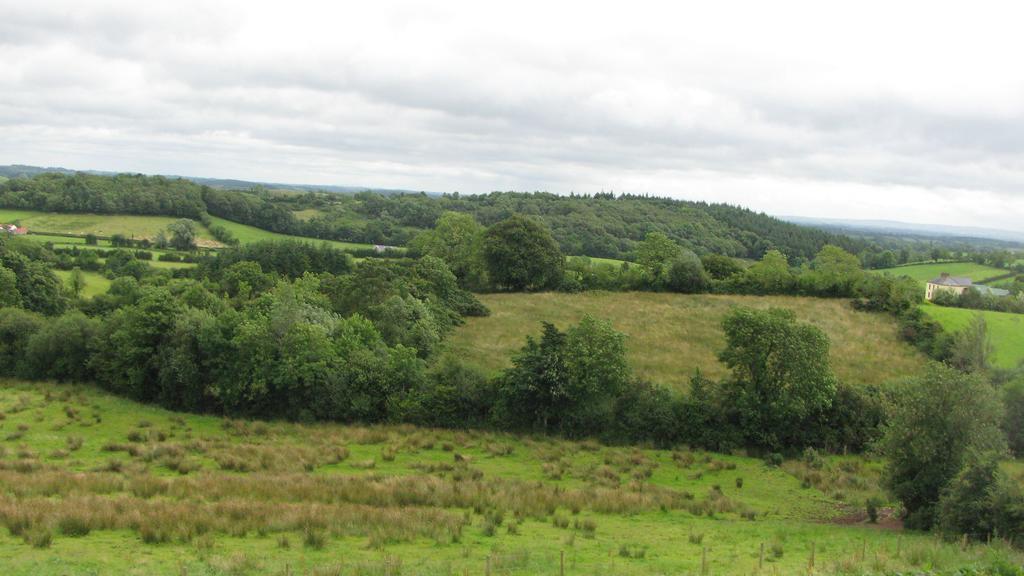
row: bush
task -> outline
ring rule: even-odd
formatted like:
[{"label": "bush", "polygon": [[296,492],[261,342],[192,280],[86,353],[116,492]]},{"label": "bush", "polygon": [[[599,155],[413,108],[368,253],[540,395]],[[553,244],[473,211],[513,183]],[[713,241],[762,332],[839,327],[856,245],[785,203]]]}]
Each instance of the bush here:
[{"label": "bush", "polygon": [[865,506],[869,522],[873,524],[877,523],[879,508],[882,504],[881,500],[876,497],[870,497],[866,499]]}]

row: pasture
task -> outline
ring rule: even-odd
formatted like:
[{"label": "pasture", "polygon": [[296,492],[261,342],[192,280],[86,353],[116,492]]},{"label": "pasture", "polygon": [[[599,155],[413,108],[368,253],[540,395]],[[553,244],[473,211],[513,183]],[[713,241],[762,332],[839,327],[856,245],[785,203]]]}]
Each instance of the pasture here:
[{"label": "pasture", "polygon": [[626,334],[630,361],[638,376],[666,385],[686,388],[696,368],[712,378],[722,378],[728,371],[716,358],[726,343],[720,325],[726,313],[736,305],[763,308],[774,306],[793,309],[801,320],[822,328],[830,338],[833,369],[841,380],[861,385],[878,384],[915,373],[925,362],[925,357],[900,339],[895,322],[887,315],[854,311],[846,300],[776,296],[688,295],[657,293],[630,293],[588,292],[577,294],[551,293],[529,294],[483,294],[478,297],[492,310],[489,317],[470,318],[448,338],[448,351],[468,363],[493,374],[509,366],[511,356],[523,346],[528,335],[540,335],[542,320],[563,328],[577,322],[587,313],[610,321],[616,329]]},{"label": "pasture", "polygon": [[993,347],[992,363],[999,368],[1014,368],[1024,362],[1024,314],[974,310],[940,306],[926,303],[922,308],[928,315],[940,323],[947,332],[955,332],[965,327],[976,315],[981,314],[985,319]]},{"label": "pasture", "polygon": [[216,217],[211,217],[212,222],[227,229],[243,244],[267,240],[297,240],[311,242],[324,242],[331,246],[342,250],[363,249],[373,248],[372,244],[353,243],[330,240],[321,240],[278,233]]},{"label": "pasture", "polygon": [[953,276],[969,277],[975,283],[981,283],[990,278],[1006,275],[1012,271],[1006,269],[1002,269],[970,262],[951,262],[947,263],[930,263],[909,265],[877,270],[874,272],[891,274],[895,276],[908,276],[923,283],[938,277],[944,272],[948,273]]},{"label": "pasture", "polygon": [[[17,221],[31,232],[46,232],[60,234],[73,234],[83,236],[89,234],[106,237],[119,234],[131,239],[154,239],[160,231],[178,219],[172,217],[156,216],[53,213],[33,211],[0,209],[0,222],[12,222]],[[219,245],[207,229],[197,222],[199,244],[209,246]],[[62,238],[65,242],[71,239]],[[29,234],[30,239],[35,234]]]},{"label": "pasture", "polygon": [[[97,295],[106,293],[111,284],[110,280],[98,272],[86,271],[82,271],[83,276],[85,283],[80,296],[84,298],[90,298]],[[54,273],[70,290],[72,271],[55,269]]]},{"label": "pasture", "polygon": [[772,468],[756,458],[685,450],[651,450],[470,431],[253,422],[175,413],[117,398],[89,387],[0,381],[0,570],[10,575],[119,574],[409,574],[696,574],[735,575],[755,573],[804,574],[812,563],[816,574],[886,573],[1017,564],[1022,559],[1001,544],[960,546],[902,530],[886,509],[878,526],[863,522],[862,499],[878,494],[879,462],[857,457],[828,457],[819,469],[797,459]]}]

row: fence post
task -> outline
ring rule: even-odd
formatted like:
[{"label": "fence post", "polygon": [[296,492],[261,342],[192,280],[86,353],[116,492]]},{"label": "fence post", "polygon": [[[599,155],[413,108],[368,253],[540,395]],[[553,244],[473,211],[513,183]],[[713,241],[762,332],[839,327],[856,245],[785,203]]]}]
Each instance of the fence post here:
[{"label": "fence post", "polygon": [[707,576],[707,548],[706,546],[702,548],[701,567],[701,576]]},{"label": "fence post", "polygon": [[865,537],[862,541],[861,562],[864,562],[866,559],[866,539]]},{"label": "fence post", "polygon": [[968,536],[965,532],[962,536],[962,550],[966,550],[968,542]]},{"label": "fence post", "polygon": [[813,575],[815,564],[815,559],[816,543],[812,541],[808,569],[808,573]]},{"label": "fence post", "polygon": [[491,574],[491,557],[489,554],[486,558],[485,573],[486,576],[490,576]]},{"label": "fence post", "polygon": [[564,550],[560,550],[560,576],[564,576],[565,572],[565,565],[564,561],[565,559]]},{"label": "fence post", "polygon": [[760,545],[760,548],[758,564],[758,573],[762,572],[764,559],[765,545],[763,541]]},{"label": "fence post", "polygon": [[902,535],[898,535],[897,540],[897,544],[896,557],[899,558],[901,557],[901,543]]}]

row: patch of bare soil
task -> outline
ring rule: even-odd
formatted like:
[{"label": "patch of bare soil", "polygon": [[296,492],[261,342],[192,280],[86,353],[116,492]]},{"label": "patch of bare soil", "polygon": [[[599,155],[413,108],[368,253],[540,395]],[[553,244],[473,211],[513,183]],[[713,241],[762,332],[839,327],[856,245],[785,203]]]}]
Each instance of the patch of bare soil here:
[{"label": "patch of bare soil", "polygon": [[856,525],[883,530],[903,530],[903,523],[892,508],[880,508],[878,511],[877,523],[870,523],[866,511],[862,510],[852,510],[845,514],[830,519],[831,523],[843,525]]}]

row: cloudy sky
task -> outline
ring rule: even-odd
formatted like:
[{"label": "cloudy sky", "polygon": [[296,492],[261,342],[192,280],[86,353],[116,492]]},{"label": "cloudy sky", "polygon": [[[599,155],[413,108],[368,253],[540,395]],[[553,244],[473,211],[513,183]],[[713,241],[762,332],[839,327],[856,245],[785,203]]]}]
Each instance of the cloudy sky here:
[{"label": "cloudy sky", "polygon": [[1019,229],[1024,221],[1024,16],[1011,2],[699,2],[421,2],[121,2],[0,0],[0,163],[438,191],[545,190],[559,193],[617,191],[736,203],[775,214],[899,220]]}]

